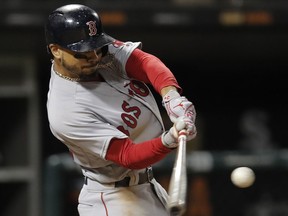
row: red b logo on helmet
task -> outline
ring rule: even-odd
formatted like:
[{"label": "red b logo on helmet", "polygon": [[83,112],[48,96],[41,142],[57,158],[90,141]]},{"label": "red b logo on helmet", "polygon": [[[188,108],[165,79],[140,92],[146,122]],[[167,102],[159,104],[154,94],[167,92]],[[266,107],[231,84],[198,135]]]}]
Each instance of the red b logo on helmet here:
[{"label": "red b logo on helmet", "polygon": [[96,21],[90,21],[85,24],[89,27],[89,36],[93,36],[97,34]]}]

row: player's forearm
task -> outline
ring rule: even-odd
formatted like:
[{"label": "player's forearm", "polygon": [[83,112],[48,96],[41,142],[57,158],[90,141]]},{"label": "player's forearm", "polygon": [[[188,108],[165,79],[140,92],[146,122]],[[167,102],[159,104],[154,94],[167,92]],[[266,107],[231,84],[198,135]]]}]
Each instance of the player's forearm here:
[{"label": "player's forearm", "polygon": [[136,144],[135,144],[129,139],[115,139],[111,141],[106,155],[106,159],[114,162],[124,167],[131,169],[142,169],[155,163],[159,161],[172,151],[172,150],[166,147],[162,143],[161,138],[156,138],[151,140]]}]

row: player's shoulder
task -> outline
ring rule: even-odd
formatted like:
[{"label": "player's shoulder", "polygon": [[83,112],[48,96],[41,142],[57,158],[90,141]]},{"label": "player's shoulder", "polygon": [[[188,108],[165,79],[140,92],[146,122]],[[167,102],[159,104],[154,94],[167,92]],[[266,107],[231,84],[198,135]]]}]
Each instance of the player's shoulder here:
[{"label": "player's shoulder", "polygon": [[142,42],[136,42],[128,41],[124,42],[119,40],[115,40],[114,42],[109,45],[109,51],[113,53],[114,52],[116,52],[120,50],[132,50],[138,48],[142,49]]}]

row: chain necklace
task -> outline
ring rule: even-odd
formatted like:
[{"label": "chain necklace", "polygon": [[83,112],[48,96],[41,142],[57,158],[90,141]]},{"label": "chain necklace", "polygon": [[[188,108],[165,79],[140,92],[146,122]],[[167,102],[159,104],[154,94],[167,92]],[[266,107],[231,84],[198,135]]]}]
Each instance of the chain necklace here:
[{"label": "chain necklace", "polygon": [[60,77],[73,82],[78,82],[82,79],[78,78],[71,78],[67,76],[63,75],[60,73],[54,70],[55,73]]}]

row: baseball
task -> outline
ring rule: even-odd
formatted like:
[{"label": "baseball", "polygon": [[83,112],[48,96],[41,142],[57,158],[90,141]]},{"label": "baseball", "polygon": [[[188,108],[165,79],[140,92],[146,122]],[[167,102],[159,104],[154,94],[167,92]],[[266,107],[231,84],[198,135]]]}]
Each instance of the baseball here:
[{"label": "baseball", "polygon": [[234,185],[240,188],[245,188],[249,187],[254,183],[255,179],[255,174],[253,170],[251,168],[247,167],[238,167],[233,170],[231,174],[231,180]]}]

